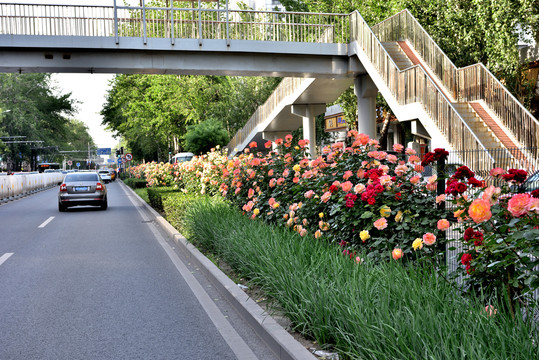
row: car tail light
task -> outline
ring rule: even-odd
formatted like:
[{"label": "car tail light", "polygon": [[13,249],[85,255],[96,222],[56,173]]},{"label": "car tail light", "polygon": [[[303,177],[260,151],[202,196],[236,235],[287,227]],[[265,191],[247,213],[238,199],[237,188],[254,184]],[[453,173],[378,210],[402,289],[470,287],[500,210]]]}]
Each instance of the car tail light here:
[{"label": "car tail light", "polygon": [[97,191],[101,191],[103,190],[103,186],[102,184],[98,182],[96,185],[96,189]]},{"label": "car tail light", "polygon": [[65,183],[64,183],[62,184],[61,184],[60,188],[60,192],[67,192],[67,187]]}]

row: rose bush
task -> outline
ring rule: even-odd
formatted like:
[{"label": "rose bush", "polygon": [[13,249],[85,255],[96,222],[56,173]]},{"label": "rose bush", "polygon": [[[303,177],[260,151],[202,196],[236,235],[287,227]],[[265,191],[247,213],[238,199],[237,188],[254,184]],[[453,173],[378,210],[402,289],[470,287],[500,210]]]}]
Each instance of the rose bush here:
[{"label": "rose bush", "polygon": [[[452,201],[456,208],[455,212],[465,249],[460,255],[462,270],[466,272],[465,280],[472,290],[482,291],[493,296],[497,295],[506,296],[513,301],[523,302],[539,285],[539,190],[529,193],[512,194],[511,190],[526,179],[527,173],[523,170],[511,169],[507,172],[499,168],[491,170],[491,176],[499,178],[502,183],[502,187],[479,185],[474,185],[473,174],[467,167],[461,167],[447,182],[448,201]],[[471,187],[467,194],[456,191],[454,185],[457,181]]]}]

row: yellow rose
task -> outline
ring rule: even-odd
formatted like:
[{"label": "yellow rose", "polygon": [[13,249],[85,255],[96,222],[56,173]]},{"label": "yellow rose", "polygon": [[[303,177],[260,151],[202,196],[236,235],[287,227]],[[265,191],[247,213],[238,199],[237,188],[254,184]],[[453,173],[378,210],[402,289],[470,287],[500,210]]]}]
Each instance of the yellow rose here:
[{"label": "yellow rose", "polygon": [[293,170],[297,172],[301,170],[301,168],[299,164],[297,164],[293,166]]},{"label": "yellow rose", "polygon": [[403,217],[403,212],[399,210],[396,215],[395,217],[395,221],[397,222],[401,222]]},{"label": "yellow rose", "polygon": [[380,215],[383,217],[388,217],[391,213],[391,209],[386,205],[384,205],[380,210]]},{"label": "yellow rose", "polygon": [[364,230],[360,232],[360,237],[362,241],[365,241],[370,238],[370,235],[368,230]]},{"label": "yellow rose", "polygon": [[422,239],[420,238],[416,238],[413,243],[412,246],[415,252],[418,248],[421,249],[422,249],[423,245]]},{"label": "yellow rose", "polygon": [[254,214],[257,215],[261,212],[260,211],[258,208],[255,208],[253,211]]},{"label": "yellow rose", "polygon": [[319,212],[319,217],[322,218],[324,217],[324,213],[322,211],[320,214]]}]

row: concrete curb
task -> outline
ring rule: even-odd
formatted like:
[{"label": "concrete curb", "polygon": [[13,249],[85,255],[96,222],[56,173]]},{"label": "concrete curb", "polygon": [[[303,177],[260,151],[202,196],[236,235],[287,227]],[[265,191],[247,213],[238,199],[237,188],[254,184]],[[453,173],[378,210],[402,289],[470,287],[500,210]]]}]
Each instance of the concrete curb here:
[{"label": "concrete curb", "polygon": [[290,360],[317,360],[314,356],[297,341],[251,298],[244,292],[214,264],[197,249],[191,244],[165,219],[128,186],[121,182],[143,205],[151,214],[156,222],[163,228],[166,233],[188,257],[194,263],[199,267],[218,290],[251,326],[255,332],[272,350],[277,355],[279,359]]}]

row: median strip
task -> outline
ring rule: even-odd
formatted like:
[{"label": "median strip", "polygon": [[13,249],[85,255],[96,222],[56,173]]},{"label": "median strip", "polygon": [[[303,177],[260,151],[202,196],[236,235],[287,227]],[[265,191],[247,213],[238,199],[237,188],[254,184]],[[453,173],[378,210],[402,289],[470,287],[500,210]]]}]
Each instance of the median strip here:
[{"label": "median strip", "polygon": [[0,257],[0,265],[1,265],[11,257],[14,253],[8,253],[4,254],[4,255]]},{"label": "median strip", "polygon": [[50,217],[40,225],[39,224],[38,228],[43,228],[53,220],[56,217],[52,216]]}]

